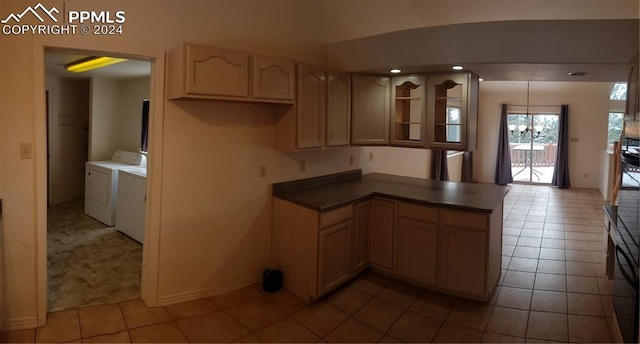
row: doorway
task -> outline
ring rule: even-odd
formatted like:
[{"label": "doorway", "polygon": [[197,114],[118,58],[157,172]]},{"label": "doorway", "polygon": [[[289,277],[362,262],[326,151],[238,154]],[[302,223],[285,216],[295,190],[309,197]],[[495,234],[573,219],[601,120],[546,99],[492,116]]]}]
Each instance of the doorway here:
[{"label": "doorway", "polygon": [[557,150],[559,127],[559,114],[555,113],[548,113],[524,114],[514,113],[508,115],[508,127],[510,131],[509,142],[511,154],[511,161],[513,182],[543,184],[551,184],[555,165]]},{"label": "doorway", "polygon": [[[113,56],[144,60],[151,68],[147,73],[149,93],[145,98],[150,98],[151,102],[149,114],[149,122],[150,126],[156,125],[160,128],[149,128],[149,146],[150,156],[155,154],[154,147],[162,147],[154,139],[155,135],[161,135],[161,117],[157,111],[161,108],[164,79],[163,75],[164,65],[164,53],[160,51],[148,51],[135,48],[113,47],[113,53],[97,52],[88,47],[81,48],[65,46],[56,42],[54,47],[42,44],[42,54],[36,57],[36,65],[44,66],[47,61],[46,54],[51,51],[69,54]],[[44,324],[48,308],[47,295],[51,280],[47,277],[48,267],[48,251],[52,250],[47,241],[47,229],[50,218],[47,213],[49,178],[48,153],[36,157],[39,168],[37,181],[38,209],[37,213],[38,223],[37,237],[40,243],[38,251],[38,321],[40,325]],[[145,300],[148,305],[155,305],[157,295],[154,291],[156,284],[154,276],[157,275],[157,230],[150,230],[144,235],[152,238],[150,245],[145,245],[138,255],[138,260],[141,266],[138,275],[137,298]],[[37,105],[36,111],[42,114],[36,128],[36,147],[47,149],[48,144],[49,106],[50,93],[45,90],[48,70],[44,68],[40,71],[36,71],[36,75],[42,76],[41,83],[43,91],[42,96],[43,102]],[[150,210],[154,208],[153,185],[157,188],[158,183],[152,183],[149,177],[149,184],[153,186],[147,190],[149,194],[145,214],[157,214],[157,210]],[[75,213],[82,212],[82,204],[71,202],[63,205],[69,208],[76,208]],[[158,215],[154,215],[148,219],[146,227],[156,228],[150,224]],[[138,104],[140,117],[142,117],[142,101]],[[68,118],[61,121],[69,124]],[[159,179],[160,171],[154,175]],[[76,256],[77,260],[82,260],[82,256]],[[91,277],[85,279],[89,285]],[[149,264],[143,265],[145,259]],[[140,129],[136,132],[140,135]],[[136,141],[140,142],[139,136]]]}]

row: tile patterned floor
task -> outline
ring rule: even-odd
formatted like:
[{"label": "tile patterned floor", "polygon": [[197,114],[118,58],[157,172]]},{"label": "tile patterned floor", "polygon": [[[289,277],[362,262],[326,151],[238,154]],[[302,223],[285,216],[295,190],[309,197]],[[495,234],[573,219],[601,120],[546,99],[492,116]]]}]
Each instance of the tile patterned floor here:
[{"label": "tile patterned floor", "polygon": [[48,212],[48,231],[47,235],[48,263],[48,308],[51,312],[101,304],[108,304],[140,298],[141,265],[142,259],[142,245],[118,231],[113,227],[108,227],[100,222],[84,214],[84,202],[82,198],[51,207]]},{"label": "tile patterned floor", "polygon": [[604,277],[604,257],[602,247],[603,200],[598,191],[577,189],[559,190],[543,186],[513,185],[505,201],[503,275],[490,303],[479,303],[424,290],[369,271],[322,301],[308,306],[285,290],[272,294],[263,293],[258,284],[223,295],[165,307],[148,308],[139,300],[76,309],[50,313],[47,325],[38,329],[1,333],[0,340],[15,342],[234,342],[458,342],[607,342],[611,340],[609,325],[611,314],[611,284]]}]

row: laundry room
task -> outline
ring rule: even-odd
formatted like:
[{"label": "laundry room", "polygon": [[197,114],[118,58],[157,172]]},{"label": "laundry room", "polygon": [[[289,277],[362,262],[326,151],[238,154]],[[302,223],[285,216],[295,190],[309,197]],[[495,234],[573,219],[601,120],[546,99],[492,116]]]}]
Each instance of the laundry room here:
[{"label": "laundry room", "polygon": [[[146,142],[149,119],[150,63],[145,61],[128,60],[102,68],[79,73],[68,72],[68,67],[76,62],[90,60],[93,56],[84,53],[46,52],[47,137],[48,177],[47,249],[48,309],[54,311],[140,298],[142,243],[144,234],[146,177]],[[119,179],[127,193],[118,194],[119,176],[128,169],[127,177]],[[122,225],[118,225],[117,202],[123,198],[120,214]]]}]

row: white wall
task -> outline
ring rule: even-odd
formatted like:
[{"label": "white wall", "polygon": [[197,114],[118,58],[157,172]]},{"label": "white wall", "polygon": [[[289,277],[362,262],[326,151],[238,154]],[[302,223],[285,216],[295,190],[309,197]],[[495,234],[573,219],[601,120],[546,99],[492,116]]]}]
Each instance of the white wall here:
[{"label": "white wall", "polygon": [[89,161],[110,160],[113,154],[117,149],[117,144],[120,133],[120,129],[117,119],[120,113],[119,102],[119,86],[117,80],[101,77],[93,77],[91,80],[91,107],[90,122],[89,153]]},{"label": "white wall", "polygon": [[49,205],[54,205],[77,198],[82,197],[84,193],[84,165],[87,160],[88,152],[87,148],[88,140],[89,104],[89,79],[72,79],[47,76],[46,85],[49,95],[49,126],[48,130],[49,156]]},{"label": "white wall", "polygon": [[119,134],[116,140],[118,150],[137,152],[140,150],[140,146],[142,119],[142,106],[143,100],[150,98],[150,77],[141,77],[143,78],[127,79],[118,81],[117,85],[118,89],[118,116],[114,119],[118,122],[117,125]]},{"label": "white wall", "polygon": [[[600,161],[599,154],[606,146],[609,105],[609,96],[613,83],[565,82],[531,82],[530,95],[530,104],[547,105],[569,104],[569,136],[579,142],[569,142],[569,162],[570,178],[572,187],[591,188],[598,188],[600,175]],[[500,103],[514,104],[527,104],[526,82],[501,82],[483,81],[480,86],[478,148],[474,156],[474,179],[479,182],[494,183],[496,154],[498,138],[497,133],[500,121]]]}]

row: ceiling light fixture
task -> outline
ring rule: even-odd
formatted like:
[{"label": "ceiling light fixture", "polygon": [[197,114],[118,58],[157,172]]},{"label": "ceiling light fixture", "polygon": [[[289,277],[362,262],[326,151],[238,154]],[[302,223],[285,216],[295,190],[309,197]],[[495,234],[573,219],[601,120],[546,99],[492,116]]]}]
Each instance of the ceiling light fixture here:
[{"label": "ceiling light fixture", "polygon": [[114,64],[122,62],[127,61],[126,59],[110,57],[92,57],[90,58],[84,59],[70,64],[65,66],[65,71],[70,72],[79,73],[108,66]]},{"label": "ceiling light fixture", "polygon": [[397,68],[392,68],[394,69],[390,69],[390,73],[392,73],[396,74],[401,73],[401,70]]},{"label": "ceiling light fixture", "polygon": [[479,78],[480,83],[481,81],[485,81],[484,80],[483,78]]},{"label": "ceiling light fixture", "polygon": [[569,72],[568,75],[573,76],[585,76],[589,73],[582,71],[577,71],[575,72]]},{"label": "ceiling light fixture", "polygon": [[462,70],[465,68],[461,65],[455,65],[451,67],[453,68],[451,69],[456,70]]}]

